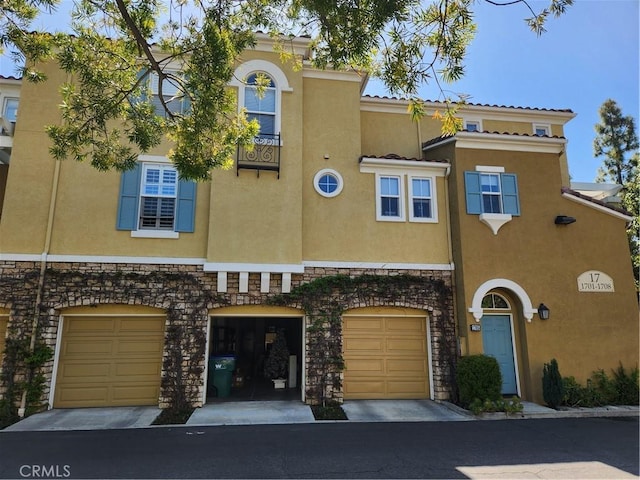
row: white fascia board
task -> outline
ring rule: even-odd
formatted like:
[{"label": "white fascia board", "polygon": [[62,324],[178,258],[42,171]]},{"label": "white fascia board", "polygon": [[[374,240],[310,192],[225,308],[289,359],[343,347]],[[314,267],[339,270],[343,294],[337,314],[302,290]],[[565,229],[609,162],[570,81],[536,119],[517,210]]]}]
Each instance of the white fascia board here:
[{"label": "white fascia board", "polygon": [[390,269],[397,270],[424,270],[447,271],[454,271],[454,263],[446,264],[432,264],[410,263],[367,262],[353,262],[331,261],[302,261],[303,265],[308,267],[327,268],[346,268],[369,269],[381,269],[386,270]]},{"label": "white fascia board", "polygon": [[444,177],[448,168],[452,165],[448,163],[424,161],[404,160],[377,158],[363,157],[360,163],[360,173],[379,173],[381,172],[403,174],[412,173],[419,175],[428,172],[433,175]]},{"label": "white fascia board", "polygon": [[366,75],[360,73],[354,70],[345,71],[329,70],[322,70],[316,69],[307,64],[306,63],[302,72],[303,78],[311,78],[329,80],[342,81],[360,83],[366,79]]},{"label": "white fascia board", "polygon": [[518,151],[523,152],[546,153],[552,153],[559,154],[563,152],[567,141],[566,139],[518,135],[465,132],[459,132],[455,135],[456,141],[456,148],[487,150]]},{"label": "white fascia board", "polygon": [[563,193],[562,196],[567,199],[602,212],[623,220],[630,223],[633,219],[633,217],[611,209],[588,200],[583,199],[569,193]]},{"label": "white fascia board", "polygon": [[192,265],[204,265],[206,260],[202,258],[161,257],[116,256],[71,255],[64,255],[56,254],[46,255],[44,259],[42,254],[30,254],[0,253],[0,261],[40,261],[45,260],[49,262],[70,263],[86,263],[145,264]]},{"label": "white fascia board", "polygon": [[300,264],[262,264],[240,263],[205,262],[203,269],[206,272],[215,272],[219,271],[232,272],[238,272],[261,273],[265,272],[274,273],[304,273],[304,265]]}]

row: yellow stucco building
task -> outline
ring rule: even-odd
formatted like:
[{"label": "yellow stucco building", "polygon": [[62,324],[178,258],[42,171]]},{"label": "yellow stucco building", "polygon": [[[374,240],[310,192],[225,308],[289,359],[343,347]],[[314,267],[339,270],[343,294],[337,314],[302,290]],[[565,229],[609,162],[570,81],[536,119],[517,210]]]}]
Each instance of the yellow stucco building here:
[{"label": "yellow stucco building", "polygon": [[[337,400],[367,398],[450,398],[455,394],[454,369],[458,356],[482,352],[498,357],[503,375],[503,393],[540,402],[542,364],[557,357],[563,374],[586,380],[595,369],[638,364],[638,307],[624,230],[629,214],[570,189],[563,125],[575,115],[571,111],[469,104],[460,109],[465,129],[452,137],[440,137],[440,123],[430,115],[443,105],[427,101],[427,116],[413,123],[404,100],[362,96],[367,79],[354,72],[320,71],[305,64],[301,70],[282,63],[265,37],[240,59],[231,88],[237,89],[239,105],[261,120],[261,131],[253,151],[239,150],[233,169],[215,171],[209,183],[182,182],[166,157],[167,144],[139,157],[135,170],[101,173],[84,164],[53,160],[43,126],[58,123],[59,85],[66,79],[50,64],[46,84],[33,84],[8,77],[0,80],[3,119],[0,151],[0,357],[6,342],[32,338],[51,349],[53,356],[40,370],[45,379],[42,403],[52,408],[122,405],[169,405],[181,395],[196,407],[223,395],[243,397],[249,389],[274,389],[264,376],[264,365],[278,334],[284,335],[289,352],[287,393],[311,404],[326,395]],[[227,392],[215,372],[222,358],[233,358],[232,391]],[[271,80],[264,98],[257,98],[250,79],[260,72]],[[345,365],[324,362],[327,350],[341,355]],[[5,360],[2,368],[19,377],[23,368]],[[293,43],[300,57],[307,55],[305,38]],[[548,320],[537,312],[547,306]]]}]

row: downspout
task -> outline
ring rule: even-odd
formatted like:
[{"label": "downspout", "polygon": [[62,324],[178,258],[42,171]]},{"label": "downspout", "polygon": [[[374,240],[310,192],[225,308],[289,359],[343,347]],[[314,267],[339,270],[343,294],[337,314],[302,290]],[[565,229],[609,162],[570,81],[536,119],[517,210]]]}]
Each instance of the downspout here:
[{"label": "downspout", "polygon": [[[50,247],[58,188],[61,164],[61,160],[57,159],[55,164],[50,201],[44,247],[40,263],[40,271],[31,330],[30,349],[30,353],[34,352],[36,343],[39,318],[40,305],[44,288],[45,274],[47,263],[47,258]],[[22,393],[21,402],[18,411],[18,416],[23,419],[26,409],[26,400],[27,392],[25,388]]]}]

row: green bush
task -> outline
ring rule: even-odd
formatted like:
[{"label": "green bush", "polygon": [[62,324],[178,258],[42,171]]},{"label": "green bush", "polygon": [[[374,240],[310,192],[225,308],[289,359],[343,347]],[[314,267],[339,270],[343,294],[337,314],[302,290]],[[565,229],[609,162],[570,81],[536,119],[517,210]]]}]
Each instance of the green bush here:
[{"label": "green bush", "polygon": [[547,405],[552,408],[557,409],[557,407],[561,405],[564,395],[564,391],[562,377],[561,377],[556,359],[552,359],[549,364],[545,363],[543,369],[543,397]]},{"label": "green bush", "polygon": [[639,371],[638,367],[634,368],[629,374],[627,374],[621,362],[619,366],[613,373],[614,376],[613,383],[616,394],[616,400],[618,404],[625,405],[640,405]]},{"label": "green bush", "polygon": [[502,378],[497,360],[495,358],[483,355],[471,355],[460,358],[457,365],[456,376],[460,404],[465,408],[469,408],[474,401],[478,400],[483,403],[485,400],[494,401],[501,399],[501,394]]},{"label": "green bush", "polygon": [[520,412],[523,410],[523,405],[520,399],[514,396],[510,399],[505,399],[491,400],[487,399],[483,401],[479,399],[476,399],[470,404],[469,409],[476,415],[487,412],[504,412],[508,415]]},{"label": "green bush", "polygon": [[610,378],[602,369],[594,371],[586,386],[580,385],[573,376],[563,378],[564,393],[562,405],[573,407],[584,407],[589,408],[608,405],[640,405],[639,372],[637,367],[627,374],[621,363],[618,368],[613,371],[613,378]]}]

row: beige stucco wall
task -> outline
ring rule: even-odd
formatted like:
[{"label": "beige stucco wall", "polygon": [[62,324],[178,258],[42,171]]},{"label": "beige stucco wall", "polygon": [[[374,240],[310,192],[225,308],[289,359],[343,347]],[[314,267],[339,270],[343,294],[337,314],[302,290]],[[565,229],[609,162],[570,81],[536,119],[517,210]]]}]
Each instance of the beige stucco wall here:
[{"label": "beige stucco wall", "polygon": [[[541,379],[543,364],[556,357],[563,376],[572,375],[584,382],[595,369],[603,368],[608,372],[622,361],[625,366],[635,367],[638,357],[638,310],[623,220],[561,197],[561,179],[558,155],[491,151],[475,151],[458,149],[455,155],[454,170],[456,188],[452,203],[458,203],[460,214],[454,218],[454,249],[456,253],[458,301],[458,313],[464,353],[482,353],[482,333],[469,331],[474,318],[468,311],[475,291],[485,280],[506,279],[522,286],[535,309],[542,302],[552,310],[550,320],[542,321],[535,314],[531,323],[526,322],[516,296],[509,292],[518,308],[514,318],[516,325],[516,345],[520,366],[521,385],[527,397],[542,402]],[[463,171],[474,169],[475,165],[504,166],[506,172],[517,174],[522,215],[505,224],[496,235],[474,215],[465,214]],[[587,270],[599,270],[611,276],[615,284],[616,293],[583,293],[577,291],[577,277]],[[556,215],[568,215],[577,218],[576,223],[566,226],[554,225]]]}]

